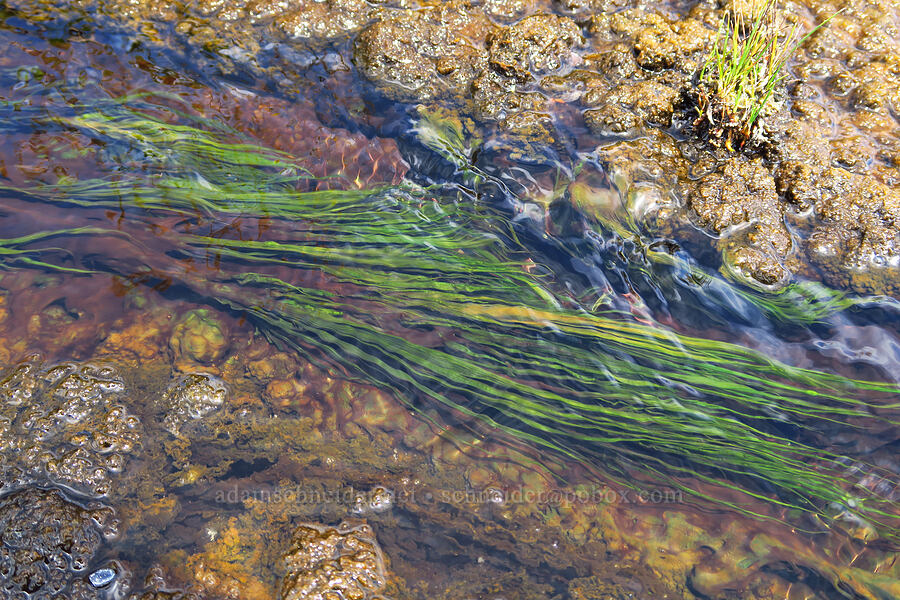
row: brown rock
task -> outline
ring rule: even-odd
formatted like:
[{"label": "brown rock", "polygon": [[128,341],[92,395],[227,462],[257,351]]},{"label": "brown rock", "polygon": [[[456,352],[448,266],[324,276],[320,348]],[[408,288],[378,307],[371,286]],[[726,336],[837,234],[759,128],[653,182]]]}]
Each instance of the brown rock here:
[{"label": "brown rock", "polygon": [[328,600],[339,597],[351,600],[367,600],[374,597],[386,585],[387,573],[381,550],[370,527],[365,524],[354,526],[343,524],[336,528],[312,523],[304,523],[295,532],[291,547],[284,559],[286,574],[282,584],[282,600]]}]

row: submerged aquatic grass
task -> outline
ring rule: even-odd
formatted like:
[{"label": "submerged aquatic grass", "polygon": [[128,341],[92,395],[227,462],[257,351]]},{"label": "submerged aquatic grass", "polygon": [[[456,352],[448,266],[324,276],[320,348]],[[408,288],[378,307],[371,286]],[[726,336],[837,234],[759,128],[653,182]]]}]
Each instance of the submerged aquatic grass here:
[{"label": "submerged aquatic grass", "polygon": [[[119,170],[107,179],[61,178],[59,182],[4,191],[34,201],[56,205],[142,209],[150,214],[205,214],[213,223],[234,214],[274,217],[285,226],[273,226],[264,239],[244,239],[177,228],[157,234],[170,250],[146,255],[136,239],[132,257],[93,258],[90,267],[130,277],[130,267],[166,275],[211,302],[246,314],[269,340],[318,362],[335,365],[351,377],[392,390],[414,408],[437,404],[555,455],[572,458],[624,481],[638,473],[688,489],[692,477],[742,491],[750,497],[823,517],[848,508],[881,527],[885,536],[897,537],[895,505],[852,480],[845,464],[857,461],[801,441],[792,432],[826,437],[834,428],[875,421],[896,423],[899,390],[894,384],[860,381],[812,370],[789,367],[739,345],[677,334],[618,312],[589,314],[554,292],[553,281],[531,273],[527,249],[499,239],[516,239],[505,220],[480,208],[458,190],[407,185],[368,191],[299,192],[296,188],[304,173],[291,158],[256,146],[221,142],[222,134],[197,122],[175,125],[115,102],[56,122],[101,137],[110,148],[137,149],[144,158],[141,169]],[[184,270],[173,256],[189,257],[201,264],[214,256],[217,268],[202,272]],[[299,284],[304,273],[321,273],[320,285]],[[754,503],[728,503],[735,510],[755,513]],[[439,342],[421,343],[421,332],[433,332]],[[27,251],[27,241],[10,245],[16,252]]]},{"label": "submerged aquatic grass", "polygon": [[0,268],[7,268],[19,265],[86,274],[91,273],[91,270],[65,266],[41,258],[52,254],[70,256],[70,252],[64,248],[52,246],[45,246],[33,247],[37,243],[42,243],[46,240],[57,238],[63,239],[74,236],[88,236],[109,234],[109,230],[101,228],[81,227],[39,232],[14,238],[0,239]]}]

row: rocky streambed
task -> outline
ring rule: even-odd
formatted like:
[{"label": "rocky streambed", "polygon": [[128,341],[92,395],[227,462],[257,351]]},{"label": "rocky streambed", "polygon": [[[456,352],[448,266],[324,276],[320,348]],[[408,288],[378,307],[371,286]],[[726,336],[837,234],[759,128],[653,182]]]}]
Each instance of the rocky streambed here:
[{"label": "rocky streambed", "polygon": [[[736,152],[714,147],[696,129],[695,77],[728,4],[614,0],[443,2],[328,0],[173,2],[9,0],[4,6],[3,110],[40,112],[26,126],[10,117],[0,151],[5,241],[35,230],[104,227],[104,238],[60,238],[58,261],[5,262],[0,291],[0,593],[11,598],[257,599],[410,598],[687,598],[900,598],[896,543],[846,505],[806,514],[751,475],[729,488],[710,471],[662,478],[570,460],[507,434],[501,413],[474,423],[465,402],[440,410],[365,381],[347,365],[362,359],[298,352],[267,331],[247,306],[228,307],[220,274],[257,278],[249,258],[231,263],[218,252],[227,240],[279,241],[295,231],[274,212],[211,217],[209,207],[176,208],[150,220],[98,193],[98,202],[51,211],[19,188],[70,185],[73,180],[116,182],[145,169],[174,138],[142,146],[150,130],[116,143],[117,120],[84,118],[92,100],[149,98],[140,109],[178,128],[186,115],[232,142],[247,142],[291,156],[291,183],[298,191],[324,194],[411,184],[429,189],[458,189],[457,200],[499,211],[550,250],[522,260],[523,272],[543,274],[567,305],[589,313],[612,308],[631,319],[714,341],[735,341],[789,364],[862,379],[896,378],[898,323],[889,298],[900,295],[900,198],[897,161],[900,108],[900,9],[889,1],[789,2],[781,9],[806,31],[844,9],[801,45],[754,139]],[[776,434],[855,457],[816,468],[840,474],[842,486],[875,492],[897,516],[896,404],[890,394],[872,392],[867,409],[878,424],[843,414],[829,430],[801,431],[773,404],[760,410]],[[364,298],[348,261],[346,273],[297,267],[288,253],[264,274],[330,298],[351,296],[373,330],[401,331],[424,348],[467,348],[473,332],[426,326]],[[754,311],[729,288],[691,295],[715,271],[768,299],[797,282],[816,282],[876,307],[800,325]],[[634,274],[653,271],[648,255],[684,267],[674,288]],[[171,241],[173,232],[209,237],[203,251],[189,255]],[[665,411],[700,393],[686,383],[661,382],[673,392]],[[199,189],[213,187],[200,164],[186,168]],[[410,308],[429,311],[428,294],[415,289]],[[267,308],[276,301],[261,293],[250,308]],[[520,318],[510,309],[485,321]],[[611,256],[592,256],[598,238]],[[767,324],[744,329],[757,313]]]}]

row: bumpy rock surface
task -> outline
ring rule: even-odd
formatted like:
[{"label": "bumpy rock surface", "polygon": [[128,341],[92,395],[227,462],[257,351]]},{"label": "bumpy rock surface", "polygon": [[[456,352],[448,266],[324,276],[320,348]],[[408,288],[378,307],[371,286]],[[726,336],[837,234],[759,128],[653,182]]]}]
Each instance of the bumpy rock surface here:
[{"label": "bumpy rock surface", "polygon": [[570,19],[554,15],[542,14],[528,17],[511,26],[502,29],[490,38],[489,60],[491,67],[500,73],[524,83],[537,76],[555,71],[574,58],[571,54],[575,46],[584,41],[579,27]]},{"label": "bumpy rock surface", "polygon": [[790,274],[781,266],[781,260],[791,252],[791,239],[784,223],[781,205],[778,201],[775,182],[769,171],[759,162],[731,159],[726,162],[724,168],[702,178],[688,197],[689,206],[696,215],[699,225],[719,235],[729,233],[726,254],[734,268],[764,284],[771,285],[784,281]]},{"label": "bumpy rock surface", "polygon": [[361,72],[389,96],[404,101],[420,101],[438,98],[449,98],[471,110],[482,120],[500,122],[502,127],[531,137],[548,138],[548,97],[530,88],[537,81],[581,61],[573,51],[585,41],[579,27],[570,18],[549,14],[531,15],[509,26],[499,27],[486,17],[482,9],[467,2],[455,1],[428,9],[385,12],[381,19],[362,32],[356,40],[354,59]]},{"label": "bumpy rock surface", "polygon": [[110,493],[114,476],[124,468],[127,457],[135,453],[141,439],[141,427],[138,419],[128,413],[122,403],[125,387],[123,381],[112,367],[93,363],[67,363],[46,369],[35,359],[15,366],[0,382],[0,487],[13,487],[35,482],[52,482],[67,485],[87,494],[101,496]]},{"label": "bumpy rock surface", "polygon": [[858,289],[873,292],[888,290],[895,294],[900,293],[897,275],[900,264],[900,192],[870,179],[836,168],[828,168],[819,177],[820,197],[815,204],[815,213],[821,220],[809,238],[807,247],[812,261],[824,270],[826,279],[836,285],[854,287]]},{"label": "bumpy rock surface", "polygon": [[87,582],[87,570],[104,537],[99,523],[108,523],[115,519],[110,509],[88,510],[65,499],[58,490],[24,489],[0,498],[0,594],[5,598],[28,598],[82,600],[100,598],[99,591]]},{"label": "bumpy rock surface", "polygon": [[162,400],[164,415],[163,422],[166,429],[175,436],[180,435],[182,427],[189,422],[203,417],[222,406],[226,397],[227,390],[225,384],[217,378],[207,374],[194,373],[179,378],[165,393]]},{"label": "bumpy rock surface", "polygon": [[228,346],[228,338],[227,331],[222,323],[207,309],[199,309],[188,312],[175,327],[169,344],[177,360],[208,364],[222,357]]},{"label": "bumpy rock surface", "polygon": [[585,94],[584,103],[589,106],[598,108],[590,108],[584,112],[584,119],[589,129],[600,135],[627,134],[643,123],[664,127],[671,125],[672,118],[679,93],[675,88],[656,82],[647,81],[619,86],[614,89],[608,89],[604,87],[597,87]]},{"label": "bumpy rock surface", "polygon": [[422,10],[408,10],[387,12],[358,36],[355,45],[354,60],[360,71],[389,95],[400,100],[425,100],[450,93],[462,93],[485,67],[487,60],[485,41],[495,27],[487,17],[467,2],[453,1]]},{"label": "bumpy rock surface", "polygon": [[284,559],[287,573],[282,585],[282,600],[330,600],[334,598],[361,600],[372,598],[386,585],[387,575],[381,551],[370,527],[366,525],[351,526],[344,523],[337,528],[308,523],[300,526],[295,533],[292,547]]}]

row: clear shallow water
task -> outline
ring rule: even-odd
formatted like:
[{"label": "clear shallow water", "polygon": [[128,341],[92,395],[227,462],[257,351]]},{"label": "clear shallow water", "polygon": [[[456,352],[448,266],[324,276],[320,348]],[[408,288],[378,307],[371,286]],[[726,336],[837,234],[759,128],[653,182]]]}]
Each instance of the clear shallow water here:
[{"label": "clear shallow water", "polygon": [[[708,268],[703,256],[631,229],[629,200],[579,142],[570,155],[520,163],[488,143],[478,154],[453,141],[454,121],[379,99],[349,74],[312,62],[289,91],[265,81],[219,77],[213,67],[167,50],[129,47],[125,35],[65,23],[36,25],[10,14],[3,29],[3,199],[4,277],[3,357],[7,373],[33,353],[41,355],[36,396],[56,421],[32,454],[4,448],[5,488],[60,487],[85,508],[95,500],[115,510],[120,523],[91,555],[89,572],[104,581],[110,567],[120,579],[97,594],[125,595],[152,587],[194,588],[208,597],[277,597],[294,524],[366,518],[390,562],[392,597],[602,597],[606,595],[709,597],[737,593],[761,597],[889,597],[895,588],[896,388],[839,380],[895,381],[898,354],[896,302],[873,298],[843,308],[823,290],[806,304],[799,295],[768,296],[729,284]],[[121,405],[135,420],[129,449],[78,452],[78,433],[94,432],[108,407]],[[600,209],[578,212],[559,202],[545,210],[539,199],[576,173]],[[115,381],[114,391],[71,387],[88,408],[74,417],[56,387],[87,367],[84,377]],[[31,430],[15,400],[6,400],[7,440],[19,440]],[[209,373],[225,383],[226,397],[185,386],[184,373]],[[320,89],[369,102],[361,117],[322,100]],[[829,493],[876,507],[876,514],[833,503]],[[53,375],[52,366],[77,361],[64,375]],[[96,375],[98,364],[112,365],[115,375]]]}]

